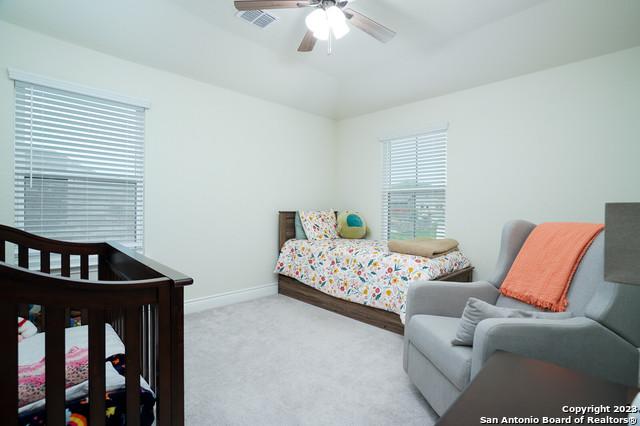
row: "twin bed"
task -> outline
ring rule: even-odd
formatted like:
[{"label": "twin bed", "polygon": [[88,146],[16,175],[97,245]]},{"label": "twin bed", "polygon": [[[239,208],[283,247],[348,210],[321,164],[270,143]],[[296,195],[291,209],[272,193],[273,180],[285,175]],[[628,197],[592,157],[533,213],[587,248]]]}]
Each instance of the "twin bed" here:
[{"label": "twin bed", "polygon": [[440,280],[466,282],[471,281],[473,269],[469,261],[461,252],[457,251],[432,259],[389,252],[385,243],[371,240],[348,240],[344,239],[312,241],[295,239],[295,212],[285,211],[279,213],[279,241],[280,253],[275,270],[278,274],[278,289],[280,293],[400,334],[404,332],[403,323],[407,289],[410,282],[421,280]]},{"label": "twin bed", "polygon": [[[192,283],[192,279],[118,245],[107,243],[86,244],[62,242],[39,237],[16,229],[0,225],[0,339],[4,346],[0,354],[0,417],[4,424],[95,425],[127,424],[132,425],[182,425],[184,420],[183,288]],[[17,316],[27,317],[31,305],[41,305],[41,333],[18,342],[16,328]],[[82,326],[67,328],[71,310],[82,311]],[[5,261],[8,246],[14,246],[18,265]],[[30,270],[30,259],[39,258],[37,270]],[[77,271],[71,268],[75,263],[80,265]],[[51,268],[54,263],[61,265],[59,269]]]}]

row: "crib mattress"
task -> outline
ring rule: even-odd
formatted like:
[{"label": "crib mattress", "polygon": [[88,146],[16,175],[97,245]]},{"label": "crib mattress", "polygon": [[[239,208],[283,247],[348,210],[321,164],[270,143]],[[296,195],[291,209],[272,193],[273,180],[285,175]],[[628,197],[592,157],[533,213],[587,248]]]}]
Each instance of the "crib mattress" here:
[{"label": "crib mattress", "polygon": [[406,306],[406,292],[410,282],[422,280],[432,280],[443,275],[452,273],[470,266],[470,262],[459,250],[437,258],[426,258],[389,252],[385,242],[372,240],[356,240],[340,239],[315,241],[294,239],[286,242],[282,249],[274,272],[288,276],[325,293],[338,298],[400,314],[403,323]]},{"label": "crib mattress", "polygon": [[[106,394],[105,398],[106,420],[106,425],[120,425],[125,424],[126,393],[125,388],[125,346],[111,326],[106,323],[105,328],[105,386]],[[67,424],[82,425],[88,424],[89,409],[88,396],[88,380],[66,389],[66,400]],[[45,333],[40,333],[19,343],[18,351],[19,365],[32,364],[44,358],[45,352]],[[19,425],[46,425],[45,410],[45,400],[42,399],[19,408]],[[151,425],[154,421],[154,414],[155,396],[146,381],[141,377],[140,384],[141,425]],[[88,348],[88,326],[67,328],[65,332],[65,348],[67,353],[72,347]]]}]

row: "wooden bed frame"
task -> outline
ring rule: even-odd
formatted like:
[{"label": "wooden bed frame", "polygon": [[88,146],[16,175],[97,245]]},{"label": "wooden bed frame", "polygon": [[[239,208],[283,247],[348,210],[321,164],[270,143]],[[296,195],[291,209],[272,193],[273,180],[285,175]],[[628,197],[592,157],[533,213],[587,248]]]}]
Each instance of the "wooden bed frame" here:
[{"label": "wooden bed frame", "polygon": [[[404,334],[404,327],[398,314],[336,298],[304,284],[293,278],[278,274],[278,292],[282,294],[369,324],[400,334]],[[279,250],[281,250],[287,240],[295,238],[295,211],[279,211]],[[437,278],[441,281],[472,282],[473,267],[468,267]]]},{"label": "wooden bed frame", "polygon": [[[46,413],[47,425],[65,425],[65,329],[70,309],[82,310],[82,323],[88,326],[89,358],[89,421],[92,426],[105,424],[105,323],[110,323],[126,346],[126,370],[125,377],[127,425],[138,425],[140,421],[140,375],[144,377],[156,395],[156,425],[184,425],[184,412],[183,287],[193,283],[193,279],[118,245],[109,243],[68,243],[44,238],[0,224],[0,341],[5,346],[0,353],[0,417],[7,424],[18,424],[18,349],[16,316],[28,317],[28,304],[40,305],[44,315],[46,387]],[[5,262],[7,243],[17,246],[18,266]],[[53,275],[51,269],[51,254],[59,254],[61,261],[60,275]],[[29,253],[39,252],[40,271],[29,270]],[[97,279],[90,279],[90,256],[97,256]],[[79,257],[79,277],[72,277],[71,260]]]}]

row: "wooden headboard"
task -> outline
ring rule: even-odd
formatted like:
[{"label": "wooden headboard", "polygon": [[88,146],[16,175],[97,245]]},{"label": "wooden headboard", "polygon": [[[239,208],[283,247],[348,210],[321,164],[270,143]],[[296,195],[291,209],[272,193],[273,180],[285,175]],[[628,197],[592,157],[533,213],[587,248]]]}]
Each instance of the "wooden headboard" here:
[{"label": "wooden headboard", "polygon": [[281,250],[287,240],[295,238],[295,211],[279,211],[279,250]]}]

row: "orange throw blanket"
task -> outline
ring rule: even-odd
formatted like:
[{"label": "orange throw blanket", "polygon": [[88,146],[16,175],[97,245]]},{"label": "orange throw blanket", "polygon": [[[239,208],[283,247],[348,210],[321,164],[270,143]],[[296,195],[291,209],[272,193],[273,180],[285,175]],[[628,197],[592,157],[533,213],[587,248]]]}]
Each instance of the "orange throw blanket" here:
[{"label": "orange throw blanket", "polygon": [[566,297],[573,276],[582,258],[595,238],[605,226],[601,224],[579,223],[543,223],[534,228],[522,247],[500,289],[502,294],[538,307],[558,312],[565,311],[568,303]]}]

